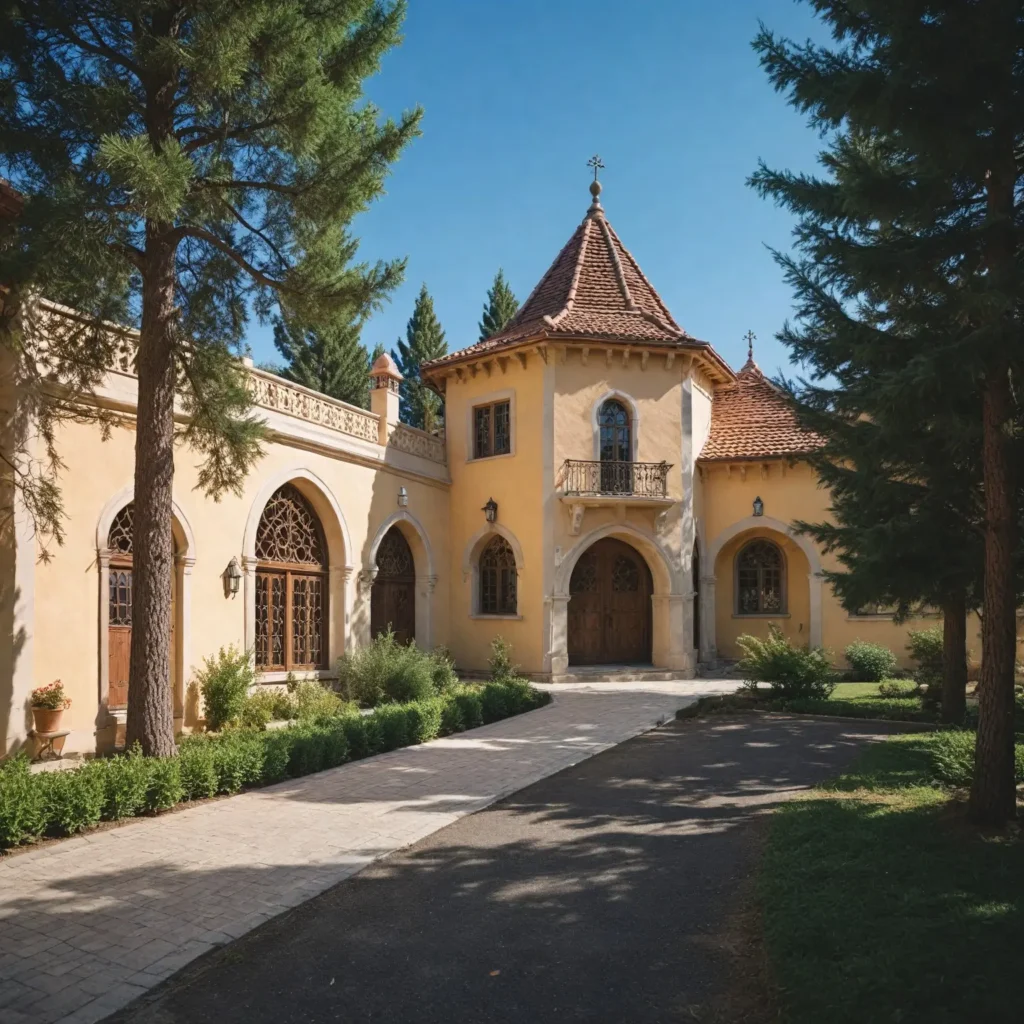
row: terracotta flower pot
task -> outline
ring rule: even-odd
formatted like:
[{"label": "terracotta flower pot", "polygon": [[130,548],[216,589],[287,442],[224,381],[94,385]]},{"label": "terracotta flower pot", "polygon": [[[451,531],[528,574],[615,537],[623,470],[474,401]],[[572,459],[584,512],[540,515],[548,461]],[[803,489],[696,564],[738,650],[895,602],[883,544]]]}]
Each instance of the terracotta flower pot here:
[{"label": "terracotta flower pot", "polygon": [[64,709],[32,708],[32,712],[34,720],[35,729],[37,733],[52,733],[60,731],[61,720],[64,712]]}]

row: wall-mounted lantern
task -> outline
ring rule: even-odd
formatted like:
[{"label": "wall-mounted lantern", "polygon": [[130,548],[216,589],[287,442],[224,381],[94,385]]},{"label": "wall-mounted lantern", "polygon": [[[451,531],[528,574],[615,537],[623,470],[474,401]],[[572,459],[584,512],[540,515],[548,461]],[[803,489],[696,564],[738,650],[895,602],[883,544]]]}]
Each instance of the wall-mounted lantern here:
[{"label": "wall-mounted lantern", "polygon": [[482,509],[485,514],[485,518],[488,523],[494,523],[497,518],[498,506],[492,497],[488,501]]},{"label": "wall-mounted lantern", "polygon": [[223,574],[224,585],[225,589],[225,596],[235,597],[239,591],[242,577],[242,573],[238,562],[236,558],[232,556]]},{"label": "wall-mounted lantern", "polygon": [[408,492],[405,486],[400,486],[397,497],[398,506],[404,508],[408,506],[409,500]]},{"label": "wall-mounted lantern", "polygon": [[758,517],[763,516],[764,512],[764,502],[758,495],[753,502],[753,516]]}]

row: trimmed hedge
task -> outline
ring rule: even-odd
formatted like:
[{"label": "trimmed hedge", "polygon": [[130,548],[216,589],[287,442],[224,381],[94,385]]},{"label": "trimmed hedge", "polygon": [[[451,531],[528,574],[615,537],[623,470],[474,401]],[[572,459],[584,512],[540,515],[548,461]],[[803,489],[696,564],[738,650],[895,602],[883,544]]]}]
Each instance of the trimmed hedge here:
[{"label": "trimmed hedge", "polygon": [[200,734],[182,739],[177,756],[162,759],[144,758],[137,751],[92,761],[68,771],[32,773],[24,756],[0,763],[0,849],[32,841],[41,835],[70,836],[103,821],[113,821],[167,810],[180,802],[239,792],[245,786],[264,785],[317,772],[353,760],[446,735],[540,707],[550,702],[550,695],[517,678],[476,687],[459,684],[444,695],[410,703],[382,705],[366,716],[350,712],[332,717],[324,717],[271,732],[242,729],[218,735]]}]

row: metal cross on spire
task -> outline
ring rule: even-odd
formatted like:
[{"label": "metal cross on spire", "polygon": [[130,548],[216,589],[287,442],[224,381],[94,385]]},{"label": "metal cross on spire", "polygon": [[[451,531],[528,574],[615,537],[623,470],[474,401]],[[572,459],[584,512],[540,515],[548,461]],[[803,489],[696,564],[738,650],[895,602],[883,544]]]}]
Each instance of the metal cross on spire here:
[{"label": "metal cross on spire", "polygon": [[587,166],[593,169],[594,175],[594,181],[598,182],[598,173],[600,169],[604,169],[605,167],[599,155],[595,153],[587,162]]},{"label": "metal cross on spire", "polygon": [[756,334],[750,329],[742,338],[748,342],[748,362],[753,363],[753,344],[756,339]]}]

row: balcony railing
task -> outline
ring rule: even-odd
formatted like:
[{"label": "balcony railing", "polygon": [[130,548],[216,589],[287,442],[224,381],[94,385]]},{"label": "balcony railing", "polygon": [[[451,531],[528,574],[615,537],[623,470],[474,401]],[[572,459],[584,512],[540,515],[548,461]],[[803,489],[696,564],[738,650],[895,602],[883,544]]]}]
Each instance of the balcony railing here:
[{"label": "balcony railing", "polygon": [[610,496],[663,498],[667,497],[667,475],[671,466],[667,462],[651,463],[616,461],[592,461],[566,460],[563,469],[563,493],[568,496]]}]

